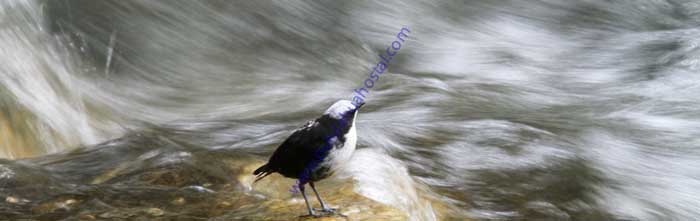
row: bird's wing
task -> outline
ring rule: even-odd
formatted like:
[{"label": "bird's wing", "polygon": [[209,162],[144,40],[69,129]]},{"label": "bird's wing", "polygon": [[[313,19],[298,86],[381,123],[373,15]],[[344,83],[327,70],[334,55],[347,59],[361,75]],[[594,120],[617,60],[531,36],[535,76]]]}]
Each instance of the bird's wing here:
[{"label": "bird's wing", "polygon": [[294,176],[300,174],[312,159],[317,158],[325,158],[325,155],[321,156],[318,154],[328,154],[318,150],[328,145],[329,137],[337,136],[330,127],[330,123],[326,121],[322,117],[308,122],[303,126],[294,131],[278,148],[273,154],[268,163],[270,167],[286,176]]}]

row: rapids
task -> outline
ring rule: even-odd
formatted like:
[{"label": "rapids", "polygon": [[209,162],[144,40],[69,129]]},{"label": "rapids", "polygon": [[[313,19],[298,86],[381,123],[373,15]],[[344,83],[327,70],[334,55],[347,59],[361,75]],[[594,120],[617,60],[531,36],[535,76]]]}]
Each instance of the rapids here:
[{"label": "rapids", "polygon": [[[293,129],[318,116],[332,102],[352,96],[400,27],[411,27],[411,35],[373,89],[358,119],[358,151],[340,180],[354,184],[346,190],[403,212],[413,220],[463,219],[648,220],[688,220],[700,217],[700,74],[700,3],[687,0],[608,1],[596,0],[572,1],[452,1],[182,1],[0,0],[0,158],[0,216],[5,218],[52,219],[88,216],[123,217],[145,208],[148,214],[170,216],[179,212],[191,218],[249,217],[269,210],[274,195],[261,195],[246,187],[243,166],[231,162],[254,164],[266,158]],[[180,196],[188,203],[185,209],[170,204]],[[218,200],[229,204],[222,207],[204,206]]]}]

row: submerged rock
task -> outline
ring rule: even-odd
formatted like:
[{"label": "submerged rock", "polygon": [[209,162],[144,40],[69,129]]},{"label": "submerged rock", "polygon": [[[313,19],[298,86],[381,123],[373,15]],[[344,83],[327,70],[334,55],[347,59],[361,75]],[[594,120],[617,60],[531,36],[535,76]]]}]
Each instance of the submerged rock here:
[{"label": "submerged rock", "polygon": [[[354,192],[352,180],[328,179],[317,183],[317,188],[330,206],[339,208],[342,215],[318,218],[300,216],[306,214],[306,206],[300,194],[294,194],[289,191],[296,181],[274,174],[254,184],[252,171],[264,163],[259,157],[233,150],[209,150],[178,145],[174,142],[144,135],[105,143],[103,147],[92,147],[68,153],[45,156],[37,159],[18,161],[0,161],[0,167],[7,168],[17,175],[2,177],[0,181],[4,186],[0,193],[5,199],[0,201],[0,220],[202,220],[402,220],[408,219],[406,212],[373,201]],[[308,191],[314,207],[320,207],[312,192]]]},{"label": "submerged rock", "polygon": [[[350,180],[342,180],[328,179],[316,183],[317,189],[327,204],[333,208],[338,208],[340,215],[319,218],[313,217],[299,217],[306,214],[306,205],[300,193],[291,194],[291,190],[296,181],[277,174],[273,174],[253,184],[252,182],[254,178],[251,174],[255,169],[263,164],[263,162],[256,162],[251,164],[243,166],[242,173],[238,178],[239,182],[247,188],[252,189],[253,193],[260,193],[265,200],[260,204],[266,212],[258,216],[248,217],[241,217],[264,220],[279,220],[285,217],[300,220],[326,220],[330,221],[337,220],[407,220],[406,213],[395,208],[384,205],[364,197],[358,194],[353,191],[353,182]],[[312,191],[307,190],[307,195],[310,199],[314,208],[319,208],[320,205],[315,198]]]},{"label": "submerged rock", "polygon": [[146,210],[146,214],[147,213],[152,216],[162,216],[164,213],[164,211],[158,208],[150,208]]}]

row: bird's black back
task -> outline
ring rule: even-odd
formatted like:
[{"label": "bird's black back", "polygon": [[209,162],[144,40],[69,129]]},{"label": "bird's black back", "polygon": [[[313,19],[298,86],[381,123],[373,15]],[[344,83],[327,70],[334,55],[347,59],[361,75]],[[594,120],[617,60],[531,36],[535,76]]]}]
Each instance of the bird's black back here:
[{"label": "bird's black back", "polygon": [[[307,167],[314,172],[306,179],[314,180],[321,179],[329,174],[322,173],[329,168],[319,168],[319,164],[314,165],[313,161],[323,160],[327,156],[329,151],[322,151],[323,147],[328,150],[336,145],[344,143],[346,138],[343,136],[350,130],[353,120],[353,116],[348,117],[345,121],[332,118],[324,114],[323,116],[313,121],[309,121],[306,125],[296,130],[283,142],[273,154],[266,166],[270,172],[278,172],[286,177],[295,178],[299,178]],[[334,143],[330,143],[332,137],[337,137]]]}]

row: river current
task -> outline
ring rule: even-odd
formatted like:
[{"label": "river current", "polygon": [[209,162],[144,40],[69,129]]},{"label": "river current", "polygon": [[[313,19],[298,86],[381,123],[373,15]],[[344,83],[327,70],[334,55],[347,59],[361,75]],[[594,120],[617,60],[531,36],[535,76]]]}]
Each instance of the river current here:
[{"label": "river current", "polygon": [[[321,114],[334,100],[351,98],[401,28],[410,26],[411,34],[374,87],[358,117],[358,150],[345,175],[356,181],[357,191],[374,200],[407,211],[415,220],[433,220],[437,217],[484,219],[627,220],[690,220],[700,217],[700,47],[700,2],[676,0],[615,1],[591,0],[575,1],[205,1],[0,0],[0,158],[1,197],[22,193],[30,201],[57,189],[69,192],[118,164],[131,171],[175,161],[185,162],[214,153],[242,153],[264,159],[296,128]],[[203,163],[190,163],[194,171],[214,171]],[[439,211],[424,202],[440,202],[449,209]],[[17,186],[24,183],[39,183],[44,186],[28,189]],[[0,212],[22,211],[5,204]],[[87,155],[61,155],[72,151],[82,151]]]}]

